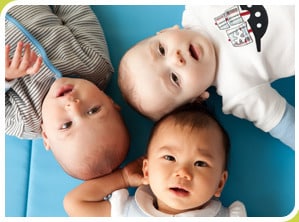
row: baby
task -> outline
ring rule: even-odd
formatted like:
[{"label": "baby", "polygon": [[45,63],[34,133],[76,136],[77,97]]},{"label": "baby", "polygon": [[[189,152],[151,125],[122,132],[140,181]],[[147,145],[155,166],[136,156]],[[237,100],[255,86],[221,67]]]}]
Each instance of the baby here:
[{"label": "baby", "polygon": [[[203,217],[246,216],[246,211],[243,203],[236,201],[226,209],[218,199],[220,197],[228,176],[227,165],[230,142],[229,138],[225,130],[210,112],[197,104],[190,104],[175,110],[158,121],[154,126],[149,141],[147,155],[108,175],[88,181],[83,183],[67,194],[64,200],[64,207],[69,216],[186,216]],[[130,196],[126,188],[138,186],[134,197]]]},{"label": "baby", "polygon": [[85,180],[101,176],[109,173],[120,165],[125,158],[128,151],[129,143],[128,131],[120,114],[120,108],[102,91],[107,84],[113,71],[103,31],[95,15],[89,6],[55,6],[51,7],[46,5],[19,5],[11,8],[6,16],[6,32],[5,77],[6,81],[5,104],[5,130],[6,134],[28,139],[43,137],[46,149],[51,149],[55,157],[65,172],[76,178]]},{"label": "baby", "polygon": [[74,177],[82,179],[89,179],[107,174],[118,167],[122,163],[126,156],[129,145],[129,137],[128,132],[120,113],[120,108],[104,92],[100,90],[94,84],[87,80],[75,78],[59,78],[53,83],[42,104],[42,135],[46,149],[51,149],[55,157],[63,168],[65,172]]},{"label": "baby", "polygon": [[222,99],[224,113],[247,119],[253,122],[257,127],[279,139],[287,145],[294,149],[295,144],[294,125],[295,120],[294,108],[270,85],[274,80],[294,75],[294,7],[287,6],[192,6],[187,5],[183,14],[183,30],[176,26],[160,31],[154,36],[141,41],[127,51],[120,62],[118,82],[123,95],[128,102],[142,114],[155,120],[179,106],[189,102],[206,100],[209,96],[207,89],[211,86],[215,86]]}]

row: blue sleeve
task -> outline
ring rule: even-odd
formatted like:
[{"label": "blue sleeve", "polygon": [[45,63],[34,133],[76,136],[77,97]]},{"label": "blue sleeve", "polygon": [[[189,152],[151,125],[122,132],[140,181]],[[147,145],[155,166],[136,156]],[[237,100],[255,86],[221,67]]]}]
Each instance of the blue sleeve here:
[{"label": "blue sleeve", "polygon": [[285,144],[292,148],[294,151],[295,147],[295,111],[294,107],[287,103],[286,108],[286,109],[282,118],[277,126],[272,129],[269,133],[274,137],[279,139]]}]

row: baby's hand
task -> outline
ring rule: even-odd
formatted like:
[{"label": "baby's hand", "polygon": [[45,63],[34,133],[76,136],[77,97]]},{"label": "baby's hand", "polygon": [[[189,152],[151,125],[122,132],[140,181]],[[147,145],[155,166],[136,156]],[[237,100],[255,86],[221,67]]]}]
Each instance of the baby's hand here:
[{"label": "baby's hand", "polygon": [[[42,58],[36,55],[36,53],[30,49],[30,45],[28,43],[24,46],[23,42],[18,42],[14,55],[12,59],[9,58],[10,46],[6,44],[5,51],[5,79],[8,81],[24,76],[28,74],[34,74],[38,72],[41,66],[42,62]],[[22,57],[22,51],[24,47],[24,52]]]},{"label": "baby's hand", "polygon": [[143,184],[143,174],[142,170],[143,162],[144,157],[141,157],[136,160],[132,162],[125,166],[122,170],[122,175],[124,180],[127,185],[127,187],[136,187],[142,184]]}]

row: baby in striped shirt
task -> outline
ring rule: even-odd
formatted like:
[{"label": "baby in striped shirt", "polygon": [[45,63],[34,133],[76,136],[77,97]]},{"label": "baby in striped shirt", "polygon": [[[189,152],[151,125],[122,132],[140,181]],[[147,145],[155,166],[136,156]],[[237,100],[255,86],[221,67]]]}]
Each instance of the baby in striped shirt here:
[{"label": "baby in striped shirt", "polygon": [[103,31],[95,15],[89,6],[77,6],[17,5],[9,9],[6,15],[5,28],[6,55],[5,62],[5,81],[6,85],[5,100],[5,131],[7,135],[12,135],[20,138],[31,139],[42,137],[47,150],[51,149],[55,157],[65,172],[76,178],[85,180],[101,176],[109,173],[120,165],[125,158],[129,147],[129,138],[127,129],[119,111],[119,106],[108,96],[103,91],[109,81],[113,71]]}]

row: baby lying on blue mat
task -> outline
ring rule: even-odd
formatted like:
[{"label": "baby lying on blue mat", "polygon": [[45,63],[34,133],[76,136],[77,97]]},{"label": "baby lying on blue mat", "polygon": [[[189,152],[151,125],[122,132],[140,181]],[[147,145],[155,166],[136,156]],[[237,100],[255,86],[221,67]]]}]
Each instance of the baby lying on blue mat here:
[{"label": "baby lying on blue mat", "polygon": [[[231,115],[224,115],[222,109],[222,98],[217,95],[215,88],[208,88],[209,98],[206,102],[213,110],[218,120],[228,132],[231,142],[231,150],[228,162],[228,167],[229,176],[219,198],[224,207],[231,206],[234,201],[239,200],[246,206],[247,215],[257,217],[283,217],[291,213],[295,204],[295,157],[294,152],[281,142],[255,127],[251,122],[237,118]],[[118,69],[121,58],[131,47],[141,40],[153,35],[158,31],[182,22],[182,16],[185,6],[173,5],[158,6],[144,5],[140,6],[130,5],[96,5],[91,8],[103,29],[101,35],[106,37],[108,49],[99,43],[103,43],[103,38],[97,38],[81,49],[77,49],[78,43],[74,43],[73,50],[86,50],[87,57],[97,50],[101,52],[102,58],[96,57],[92,60],[87,59],[79,63],[95,62],[100,59],[103,70],[99,67],[75,65],[72,69],[80,71],[63,74],[70,68],[67,63],[56,61],[55,66],[61,65],[58,70],[61,74],[72,78],[78,76],[82,70],[95,68],[94,72],[102,73],[97,80],[91,79],[98,75],[91,75],[89,79],[82,77],[94,83],[100,82],[108,87],[96,85],[120,105],[123,120],[130,135],[130,148],[127,153],[123,166],[146,153],[146,149],[153,122],[138,113],[126,103],[117,85],[117,75],[111,75],[112,71]],[[63,206],[63,200],[66,194],[83,182],[70,176],[63,171],[55,158],[55,154],[52,148],[54,156],[44,150],[47,146],[42,139],[22,140],[12,136],[6,135],[5,154],[5,191],[5,216],[27,216],[32,217],[67,216]],[[290,105],[294,107],[295,95],[294,76],[270,83],[272,87],[285,98]],[[42,6],[49,14],[50,20],[44,19],[39,22],[50,22],[56,21],[58,27],[63,27],[76,33],[86,35],[82,40],[88,37],[88,33],[82,33],[73,29],[66,28],[73,19],[62,19],[63,13],[56,17],[51,15],[61,7]],[[10,46],[10,59],[13,59],[17,44],[20,40],[16,38]],[[89,11],[85,15],[93,21],[92,14],[87,6],[64,6],[68,8],[76,7]],[[120,118],[118,105],[110,103],[113,113]],[[76,125],[68,120],[60,126],[67,129]],[[69,91],[72,87],[63,87],[60,94],[70,96]],[[56,79],[54,74],[49,74],[49,82],[43,84],[51,85]],[[43,55],[33,49],[35,45],[30,42],[30,51],[36,52],[38,57]],[[53,56],[58,56],[58,54],[46,55],[54,66]],[[97,107],[92,107],[88,114],[97,113]],[[92,130],[79,130],[81,135],[90,133]],[[59,46],[59,39],[54,44],[49,42],[49,47]],[[30,75],[19,79],[34,79],[36,75]],[[59,54],[59,60],[72,54]],[[118,138],[118,134],[111,134],[107,133],[110,138]],[[88,25],[84,23],[79,30],[86,30]],[[21,85],[37,83],[29,81],[23,81]],[[15,26],[6,20],[6,24],[11,28]],[[135,190],[129,188],[129,195],[133,195]],[[32,119],[42,119],[40,109],[40,114]],[[61,39],[69,48],[69,41]],[[100,138],[96,138],[97,143],[103,142]],[[225,30],[217,31],[221,34],[225,34]],[[15,5],[7,11],[14,11]],[[85,137],[81,137],[84,142],[88,142]],[[43,62],[41,66],[45,66],[45,61],[43,57]],[[94,31],[94,35],[99,36],[98,32]],[[23,47],[28,42],[23,40]],[[92,47],[100,44],[100,48]],[[94,26],[100,26],[97,21]],[[13,86],[8,91],[13,92]],[[80,13],[79,12],[70,12],[70,14]],[[46,71],[48,67],[40,69]],[[79,102],[76,98],[72,102]],[[232,43],[227,41],[231,48]],[[34,6],[21,6],[30,8]],[[107,99],[106,95],[101,95]],[[123,148],[124,153],[127,148]]]},{"label": "baby lying on blue mat", "polygon": [[[119,112],[119,107],[102,91],[108,83],[113,70],[110,59],[103,31],[95,15],[89,6],[48,6],[37,5],[33,6],[15,6],[11,8],[6,16],[6,70],[5,77],[7,86],[5,96],[5,120],[6,126],[5,131],[8,135],[12,135],[22,138],[32,138],[43,137],[45,149],[51,149],[55,157],[65,172],[74,177],[85,180],[105,175],[118,167],[125,159],[129,145],[129,138],[127,129]],[[76,78],[72,78],[75,74]]]}]

